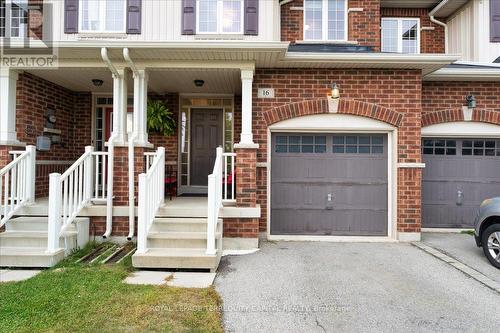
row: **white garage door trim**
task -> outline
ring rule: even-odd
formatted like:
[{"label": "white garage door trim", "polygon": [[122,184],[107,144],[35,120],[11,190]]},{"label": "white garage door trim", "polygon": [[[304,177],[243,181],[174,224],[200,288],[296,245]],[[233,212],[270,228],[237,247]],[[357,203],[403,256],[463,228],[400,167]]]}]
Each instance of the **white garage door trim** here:
[{"label": "white garage door trim", "polygon": [[[493,124],[489,123],[469,121],[459,121],[457,122],[449,122],[430,125],[422,128],[421,133],[421,137],[438,137],[481,138],[500,138],[500,125]],[[456,228],[422,228],[422,232],[460,232],[464,230],[470,230],[472,229]]]},{"label": "white garage door trim", "polygon": [[[397,191],[397,128],[381,121],[360,116],[340,114],[319,114],[317,115],[303,116],[282,121],[274,124],[268,127],[267,136],[267,201],[268,205],[267,214],[267,239],[272,240],[321,241],[351,242],[355,241],[364,242],[381,242],[396,241],[397,232],[397,199],[396,195]],[[271,217],[271,156],[272,152],[271,135],[272,132],[287,132],[292,133],[296,132],[319,133],[380,133],[387,134],[388,140],[388,236],[330,236],[270,235]]]},{"label": "white garage door trim", "polygon": [[479,122],[472,122],[460,121],[458,122],[450,122],[431,125],[422,128],[421,133],[421,137],[455,137],[466,138],[470,137],[493,138],[500,138],[500,126],[495,124]]}]

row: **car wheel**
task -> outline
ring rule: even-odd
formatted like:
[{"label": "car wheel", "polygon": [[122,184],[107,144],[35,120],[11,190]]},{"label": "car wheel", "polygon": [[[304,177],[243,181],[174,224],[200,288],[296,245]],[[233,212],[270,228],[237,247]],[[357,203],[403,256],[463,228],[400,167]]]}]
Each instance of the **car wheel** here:
[{"label": "car wheel", "polygon": [[483,250],[487,258],[492,265],[500,269],[500,224],[495,224],[490,226],[483,232],[482,237]]}]

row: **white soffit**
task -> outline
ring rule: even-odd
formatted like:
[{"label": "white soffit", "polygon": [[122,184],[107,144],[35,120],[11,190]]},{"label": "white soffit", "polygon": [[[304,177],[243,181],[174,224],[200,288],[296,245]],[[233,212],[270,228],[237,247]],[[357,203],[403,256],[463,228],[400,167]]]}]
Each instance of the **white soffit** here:
[{"label": "white soffit", "polygon": [[451,122],[436,124],[424,127],[422,129],[421,133],[422,137],[480,137],[478,138],[487,137],[500,137],[500,126],[488,123],[478,122],[469,122],[461,121],[459,122]]},{"label": "white soffit", "polygon": [[345,114],[330,113],[326,114],[321,114],[304,116],[288,119],[274,124],[269,127],[271,131],[289,130],[292,131],[335,131],[340,130],[349,132],[350,131],[367,131],[371,132],[384,131],[391,131],[395,129],[395,127],[381,121],[364,117]]},{"label": "white soffit", "polygon": [[488,81],[500,81],[500,68],[497,69],[493,68],[471,68],[467,69],[451,68],[441,68],[434,72],[429,74],[424,77],[424,81],[455,81],[459,80]]}]

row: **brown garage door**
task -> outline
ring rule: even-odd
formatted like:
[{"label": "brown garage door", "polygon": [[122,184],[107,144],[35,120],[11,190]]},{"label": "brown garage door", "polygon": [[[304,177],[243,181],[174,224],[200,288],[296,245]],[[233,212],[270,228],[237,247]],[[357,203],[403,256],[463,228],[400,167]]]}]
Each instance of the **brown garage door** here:
[{"label": "brown garage door", "polygon": [[382,134],[367,135],[363,134],[348,134],[272,133],[271,185],[271,235],[353,235],[376,236],[387,235],[388,213],[388,187],[387,136]]},{"label": "brown garage door", "polygon": [[475,213],[482,201],[487,198],[500,196],[500,140],[491,139],[431,138],[424,138],[422,143],[423,157],[426,166],[423,172],[423,227],[432,227],[449,228],[458,227],[472,227]]}]

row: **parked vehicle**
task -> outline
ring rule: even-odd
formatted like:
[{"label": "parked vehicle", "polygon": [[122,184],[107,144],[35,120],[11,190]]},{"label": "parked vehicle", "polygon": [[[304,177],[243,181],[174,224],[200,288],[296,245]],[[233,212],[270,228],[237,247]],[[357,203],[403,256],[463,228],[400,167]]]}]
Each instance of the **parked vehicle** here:
[{"label": "parked vehicle", "polygon": [[500,269],[500,197],[487,199],[482,202],[474,223],[475,227],[475,240],[478,247],[482,247],[487,258],[492,265]]}]

